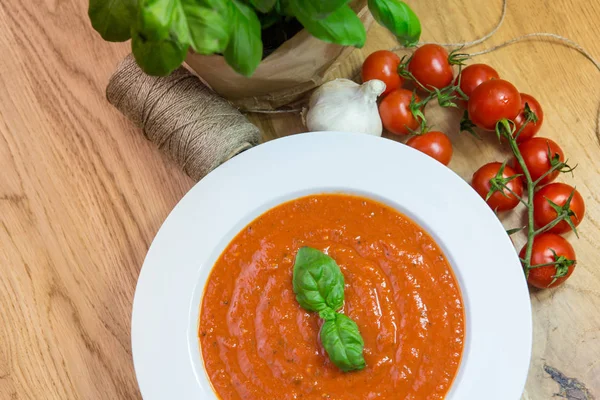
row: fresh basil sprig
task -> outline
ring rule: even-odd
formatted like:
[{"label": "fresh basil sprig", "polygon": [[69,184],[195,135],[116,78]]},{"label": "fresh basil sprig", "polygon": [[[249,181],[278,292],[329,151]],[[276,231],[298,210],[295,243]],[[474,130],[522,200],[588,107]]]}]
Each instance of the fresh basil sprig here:
[{"label": "fresh basil sprig", "polygon": [[338,265],[332,258],[318,250],[308,247],[303,247],[297,252],[293,273],[293,288],[297,300],[302,307],[308,311],[318,312],[320,317],[324,320],[320,333],[321,341],[329,357],[334,364],[344,372],[363,369],[366,365],[363,355],[364,343],[357,325],[349,317],[335,312],[342,307],[344,300],[344,278]]}]

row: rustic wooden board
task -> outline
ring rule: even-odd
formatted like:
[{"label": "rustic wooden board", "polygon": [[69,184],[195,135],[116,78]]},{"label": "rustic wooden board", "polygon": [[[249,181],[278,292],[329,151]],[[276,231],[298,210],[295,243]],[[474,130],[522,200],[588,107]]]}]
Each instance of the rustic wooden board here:
[{"label": "rustic wooden board", "polygon": [[[131,361],[130,334],[131,307],[137,275],[150,242],[172,207],[193,184],[104,100],[104,87],[117,62],[128,53],[128,46],[103,43],[91,28],[86,16],[86,0],[0,1],[0,253],[0,399],[113,399],[140,398]],[[534,311],[534,341],[533,358],[524,400],[547,400],[558,394],[567,399],[589,399],[600,396],[600,271],[598,267],[600,234],[600,151],[594,124],[600,98],[600,73],[573,50],[545,42],[529,41],[477,58],[495,66],[500,74],[539,99],[547,113],[543,134],[560,142],[571,160],[579,164],[575,178],[566,175],[563,180],[576,184],[587,202],[587,216],[581,227],[581,239],[574,242],[580,263],[573,277],[558,290],[531,293]],[[507,19],[497,35],[475,49],[482,49],[524,33],[537,31],[558,33],[576,40],[600,60],[597,21],[600,16],[600,2],[577,0],[547,2],[509,0]],[[411,2],[423,21],[425,40],[444,41],[472,40],[490,30],[500,15],[501,0],[424,0]],[[480,141],[456,133],[457,113],[432,109],[429,113],[437,127],[451,134],[456,152],[450,167],[467,180],[478,166],[493,159],[502,160],[509,154],[490,137]],[[293,115],[251,116],[263,130],[265,140],[303,131],[300,119]],[[380,28],[371,30],[366,48],[356,52],[340,70],[340,76],[354,76],[365,54],[394,44],[390,36]],[[518,226],[520,217],[516,213],[505,219],[506,226]],[[398,171],[398,185],[402,184],[403,171]]]}]

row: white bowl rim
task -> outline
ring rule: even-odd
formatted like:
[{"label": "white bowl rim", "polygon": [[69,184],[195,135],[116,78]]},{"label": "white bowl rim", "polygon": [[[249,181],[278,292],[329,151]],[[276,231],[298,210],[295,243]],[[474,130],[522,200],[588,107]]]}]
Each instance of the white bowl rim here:
[{"label": "white bowl rim", "polygon": [[414,149],[391,140],[365,135],[336,132],[314,132],[290,136],[265,143],[235,157],[213,171],[190,190],[172,211],[158,232],[148,252],[137,284],[132,315],[132,352],[137,379],[144,399],[217,399],[204,370],[197,336],[199,310],[205,282],[214,263],[231,239],[252,220],[277,204],[309,194],[328,192],[342,192],[363,195],[388,204],[411,218],[426,230],[443,249],[460,284],[466,311],[466,337],[461,366],[446,400],[519,400],[523,391],[531,357],[532,335],[531,308],[527,286],[512,242],[494,213],[466,182],[448,168]]}]

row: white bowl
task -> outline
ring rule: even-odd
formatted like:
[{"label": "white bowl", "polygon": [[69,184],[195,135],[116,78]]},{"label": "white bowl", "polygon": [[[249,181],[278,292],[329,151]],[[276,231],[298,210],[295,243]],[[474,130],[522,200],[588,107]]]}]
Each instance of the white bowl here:
[{"label": "white bowl", "polygon": [[531,310],[527,287],[516,251],[499,220],[474,190],[451,170],[420,152],[391,140],[365,135],[328,132],[320,132],[292,136],[269,142],[242,153],[218,168],[193,187],[170,214],[151,245],[141,272],[135,294],[132,322],[132,343],[134,364],[143,399],[216,399],[203,366],[197,333],[200,304],[204,286],[213,265],[226,246],[240,230],[259,215],[282,202],[313,193],[334,192],[356,193],[384,202],[410,217],[428,231],[441,247],[450,261],[461,287],[466,313],[465,344],[461,366],[448,395],[447,400],[518,400],[522,394],[530,361],[532,338]]}]

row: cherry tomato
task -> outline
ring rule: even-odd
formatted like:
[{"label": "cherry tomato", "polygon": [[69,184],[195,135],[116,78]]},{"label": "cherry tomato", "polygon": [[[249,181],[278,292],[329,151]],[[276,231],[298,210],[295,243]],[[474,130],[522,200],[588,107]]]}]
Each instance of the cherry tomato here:
[{"label": "cherry tomato", "polygon": [[450,161],[452,156],[453,150],[451,142],[448,137],[444,133],[437,131],[431,131],[424,134],[411,137],[406,143],[407,145],[416,149],[428,155],[446,166]]},{"label": "cherry tomato", "polygon": [[530,110],[534,112],[538,119],[537,122],[529,122],[525,128],[523,128],[517,139],[518,142],[522,142],[531,138],[537,134],[541,127],[544,119],[544,114],[541,105],[535,98],[528,94],[521,93],[521,110],[519,114],[515,119],[515,134],[519,131],[526,121],[525,108],[526,103],[529,106]]},{"label": "cherry tomato", "polygon": [[[531,175],[532,180],[535,181],[547,172],[552,166],[552,160],[555,159],[555,162],[564,162],[564,154],[561,148],[551,139],[539,137],[535,137],[519,144],[519,149],[522,155],[526,165]],[[543,185],[551,182],[557,177],[560,171],[556,170],[544,177],[539,183]],[[513,164],[518,172],[522,172],[520,165],[514,159]]]},{"label": "cherry tomato", "polygon": [[404,80],[398,73],[398,68],[401,61],[398,55],[390,51],[385,50],[381,50],[373,53],[367,57],[362,66],[362,81],[365,82],[374,79],[382,80],[386,85],[386,89],[383,93],[382,96],[387,94],[401,86]]},{"label": "cherry tomato", "polygon": [[447,86],[452,82],[453,76],[453,72],[452,67],[448,59],[448,52],[441,46],[434,44],[427,44],[420,47],[415,51],[409,64],[408,69],[419,83],[428,89],[433,88],[441,89]]},{"label": "cherry tomato", "polygon": [[[410,109],[411,100],[413,96],[413,92],[400,88],[390,93],[384,98],[379,107],[379,111],[382,122],[385,129],[397,135],[408,134],[419,127],[419,122],[412,113]],[[415,94],[415,101],[417,102],[421,100]]]},{"label": "cherry tomato", "polygon": [[513,121],[519,113],[521,108],[521,99],[520,94],[516,88],[509,82],[501,79],[492,79],[482,83],[474,89],[468,102],[468,113],[470,118],[475,125],[483,129],[493,131],[498,121],[505,118]]},{"label": "cherry tomato", "polygon": [[[534,206],[534,219],[536,228],[543,227],[557,218],[558,214],[557,212],[548,201],[549,200],[561,207],[565,205],[569,197],[573,194],[569,206],[573,214],[570,218],[574,226],[578,226],[581,222],[585,213],[585,206],[584,201],[580,193],[571,186],[563,183],[553,183],[543,187],[535,193],[533,202]],[[572,231],[567,221],[563,220],[553,227],[547,230],[547,232],[560,234]],[[568,214],[568,209],[563,211]]]},{"label": "cherry tomato", "polygon": [[[530,265],[534,266],[552,263],[559,259],[560,264],[540,267],[534,267],[529,270],[527,280],[530,285],[542,289],[555,287],[561,284],[569,278],[573,271],[576,264],[576,256],[573,248],[567,240],[556,234],[546,233],[535,236],[533,243]],[[525,258],[526,246],[524,246],[519,253],[520,258]]]},{"label": "cherry tomato", "polygon": [[[472,64],[463,69],[460,76],[460,89],[469,97],[470,97],[475,88],[479,86],[483,82],[494,79],[499,79],[499,75],[497,71],[491,67],[485,64]],[[455,81],[455,85],[458,84],[458,76]]]},{"label": "cherry tomato", "polygon": [[[501,176],[497,177],[503,164],[498,162],[493,162],[484,165],[473,174],[472,181],[472,186],[482,198],[486,199],[492,187],[496,187],[500,190],[493,193],[486,201],[491,208],[497,211],[504,211],[512,209],[519,203],[519,199],[508,190],[498,185],[499,178],[507,179],[517,174],[510,166],[506,165]],[[515,178],[507,182],[505,180],[505,185],[517,195],[521,197],[523,193],[523,184],[521,179]]]}]

